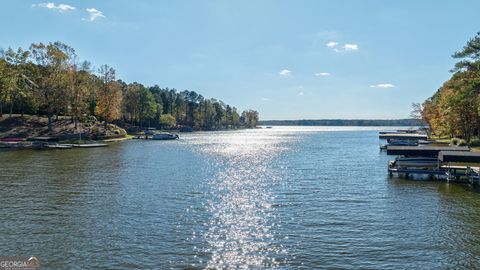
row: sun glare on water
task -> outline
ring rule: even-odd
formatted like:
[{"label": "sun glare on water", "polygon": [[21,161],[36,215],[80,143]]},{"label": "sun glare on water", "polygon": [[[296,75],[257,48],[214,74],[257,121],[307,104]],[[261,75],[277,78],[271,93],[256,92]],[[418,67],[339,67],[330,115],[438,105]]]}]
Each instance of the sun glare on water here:
[{"label": "sun glare on water", "polygon": [[209,193],[209,198],[205,206],[211,217],[205,227],[206,232],[204,236],[208,244],[206,251],[211,257],[207,264],[207,269],[237,268],[241,269],[260,268],[274,268],[284,261],[286,256],[286,251],[284,247],[276,243],[275,227],[280,225],[276,222],[276,215],[275,210],[272,206],[275,196],[271,189],[279,180],[278,172],[273,170],[271,165],[275,158],[284,148],[283,143],[290,139],[283,134],[276,134],[260,132],[245,131],[240,133],[224,133],[209,137],[209,141],[198,142],[201,146],[202,151],[208,151],[209,155],[216,157],[214,166],[218,168],[216,175],[207,182]]}]

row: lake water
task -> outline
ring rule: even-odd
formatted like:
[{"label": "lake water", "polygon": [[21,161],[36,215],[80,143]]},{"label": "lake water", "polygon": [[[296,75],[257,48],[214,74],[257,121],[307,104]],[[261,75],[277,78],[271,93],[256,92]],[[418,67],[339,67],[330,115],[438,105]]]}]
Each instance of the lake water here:
[{"label": "lake water", "polygon": [[86,268],[107,269],[207,269],[437,269],[480,268],[480,192],[468,185],[406,180],[387,177],[387,156],[379,151],[378,129],[345,127],[276,127],[267,129],[182,134],[178,141],[154,141],[134,140],[112,144],[107,148],[37,151],[28,150],[0,152],[0,255],[38,255],[44,269]]}]

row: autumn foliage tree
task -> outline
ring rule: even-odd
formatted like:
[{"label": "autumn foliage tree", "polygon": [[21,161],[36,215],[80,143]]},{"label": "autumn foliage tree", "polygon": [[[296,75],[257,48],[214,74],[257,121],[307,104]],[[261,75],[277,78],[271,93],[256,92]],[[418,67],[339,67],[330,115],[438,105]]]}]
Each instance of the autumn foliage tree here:
[{"label": "autumn foliage tree", "polygon": [[34,62],[32,76],[35,87],[36,95],[40,110],[46,113],[48,118],[48,127],[50,131],[52,128],[52,117],[55,113],[57,115],[63,113],[67,102],[65,91],[65,73],[68,68],[69,57],[71,57],[74,53],[74,49],[60,42],[46,44],[40,43],[30,45],[30,51]]},{"label": "autumn foliage tree", "polygon": [[442,86],[434,95],[423,103],[422,117],[429,125],[434,134],[438,136],[453,137],[460,137],[469,142],[474,138],[480,137],[480,31],[473,39],[469,40],[462,50],[453,54],[453,57],[461,60],[455,64],[453,76],[447,81]]},{"label": "autumn foliage tree", "polygon": [[97,93],[98,99],[96,110],[96,114],[101,118],[105,120],[105,127],[109,121],[110,122],[120,119],[121,115],[122,91],[122,87],[120,83],[115,81],[115,70],[107,65],[102,65],[98,71],[100,75],[101,83]]}]

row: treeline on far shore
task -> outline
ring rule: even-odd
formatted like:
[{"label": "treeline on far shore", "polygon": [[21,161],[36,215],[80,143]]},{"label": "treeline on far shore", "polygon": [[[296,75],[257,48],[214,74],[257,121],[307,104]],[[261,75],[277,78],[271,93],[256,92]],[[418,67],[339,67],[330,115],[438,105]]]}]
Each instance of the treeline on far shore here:
[{"label": "treeline on far shore", "polygon": [[339,119],[322,119],[320,120],[268,120],[259,122],[260,125],[270,125],[293,126],[423,126],[424,124],[421,120],[415,119],[405,119],[383,120],[354,119],[353,120]]},{"label": "treeline on far shore", "polygon": [[194,91],[177,91],[176,89],[162,88],[157,85],[151,86],[145,86],[138,82],[127,83],[117,78],[115,69],[104,64],[95,71],[88,61],[80,61],[74,48],[60,42],[46,44],[40,43],[31,45],[28,49],[19,48],[15,49],[10,48],[0,50],[0,117],[4,114],[23,114],[44,115],[48,117],[48,126],[50,131],[54,116],[68,116],[76,124],[94,116],[106,123],[127,124],[142,127],[170,128],[184,126],[200,130],[212,130],[245,127],[256,127],[259,117],[258,112],[253,110],[247,110],[240,112],[234,107],[214,98],[206,98]]},{"label": "treeline on far shore", "polygon": [[478,32],[475,37],[468,41],[462,50],[454,53],[452,57],[459,60],[451,71],[453,73],[450,79],[445,82],[435,93],[422,104],[416,104],[417,110],[424,120],[429,126],[433,134],[438,137],[457,138],[464,139],[468,145],[480,145],[480,32]]}]

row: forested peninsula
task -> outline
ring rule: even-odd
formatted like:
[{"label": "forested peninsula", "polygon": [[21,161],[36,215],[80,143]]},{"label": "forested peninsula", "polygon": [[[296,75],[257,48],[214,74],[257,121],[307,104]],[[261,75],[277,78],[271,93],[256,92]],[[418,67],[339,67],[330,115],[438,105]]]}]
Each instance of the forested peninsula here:
[{"label": "forested peninsula", "polygon": [[19,48],[15,49],[9,48],[0,50],[0,122],[0,128],[28,123],[32,126],[43,124],[40,120],[36,122],[31,119],[45,119],[45,130],[52,132],[56,126],[71,123],[71,130],[78,130],[79,126],[100,129],[102,125],[106,129],[112,124],[131,129],[151,127],[167,129],[186,128],[193,130],[212,130],[256,127],[259,116],[258,111],[248,110],[240,112],[234,107],[214,98],[206,98],[194,91],[162,88],[157,85],[147,86],[137,82],[127,83],[117,78],[115,69],[105,64],[95,70],[89,61],[81,61],[74,48],[61,42],[47,43],[32,43],[28,49]]},{"label": "forested peninsula", "polygon": [[462,50],[454,53],[452,57],[459,60],[451,71],[453,73],[451,78],[444,83],[437,91],[420,106],[420,113],[422,118],[429,126],[434,136],[441,138],[459,138],[465,140],[466,143],[472,145],[480,145],[480,32],[478,32],[475,37],[468,41]]}]

